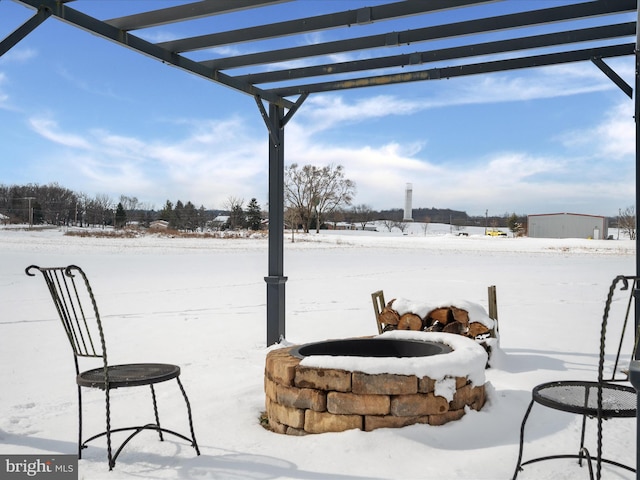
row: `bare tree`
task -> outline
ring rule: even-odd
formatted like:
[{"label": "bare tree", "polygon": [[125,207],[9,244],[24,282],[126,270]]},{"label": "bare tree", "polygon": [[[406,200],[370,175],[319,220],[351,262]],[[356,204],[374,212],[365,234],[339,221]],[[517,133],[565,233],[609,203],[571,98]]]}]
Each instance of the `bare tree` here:
[{"label": "bare tree", "polygon": [[229,227],[232,231],[240,228],[244,228],[246,221],[246,216],[243,208],[244,200],[245,199],[241,199],[231,196],[230,195],[224,204],[224,208],[230,212],[229,217]]},{"label": "bare tree", "polygon": [[408,226],[409,222],[399,221],[398,222],[394,222],[394,224],[393,226],[397,228],[403,233],[404,233]]},{"label": "bare tree", "polygon": [[319,232],[323,217],[337,210],[341,207],[350,205],[355,191],[355,183],[344,177],[344,168],[340,165],[331,165],[320,168],[310,165],[301,168],[295,163],[285,169],[285,199],[289,207],[295,208],[301,215],[304,231],[308,232],[314,215],[316,222],[316,232]]},{"label": "bare tree", "polygon": [[289,209],[293,211],[302,224],[304,232],[308,234],[313,211],[313,201],[314,197],[313,188],[315,167],[310,165],[300,168],[295,163],[290,166],[285,168],[285,201]]},{"label": "bare tree", "polygon": [[382,221],[382,224],[387,228],[390,233],[394,227],[395,227],[397,222],[394,220],[386,219]]},{"label": "bare tree", "polygon": [[87,213],[87,211],[91,203],[89,195],[81,191],[77,196],[75,223],[81,227],[84,226],[88,226],[89,220]]},{"label": "bare tree", "polygon": [[430,223],[431,223],[431,217],[427,216],[425,216],[423,220],[423,225],[422,227],[424,235],[425,236],[427,235],[427,231]]},{"label": "bare tree", "polygon": [[316,231],[318,234],[323,216],[333,213],[341,207],[350,205],[355,193],[355,182],[345,178],[342,165],[330,165],[321,169],[319,173],[317,186],[315,191]]},{"label": "bare tree", "polygon": [[636,223],[635,206],[630,206],[625,209],[619,211],[618,225],[618,229],[627,234],[630,240],[636,240]]},{"label": "bare tree", "polygon": [[121,203],[126,213],[127,219],[129,221],[138,221],[141,219],[141,215],[137,214],[140,209],[141,211],[142,206],[137,197],[130,197],[125,195],[121,195],[120,198],[119,203]]},{"label": "bare tree", "polygon": [[94,223],[100,223],[104,227],[112,217],[113,213],[114,204],[112,199],[108,195],[104,194],[97,194],[93,200],[94,218],[95,219]]},{"label": "bare tree", "polygon": [[353,207],[354,219],[356,222],[360,224],[362,230],[365,230],[366,226],[369,222],[373,220],[374,216],[373,217],[374,212],[370,206],[365,204],[361,204]]},{"label": "bare tree", "polygon": [[291,231],[291,242],[294,243],[295,241],[295,232],[297,232],[299,223],[301,222],[301,216],[298,210],[293,207],[288,207],[284,213],[285,223],[289,224]]}]

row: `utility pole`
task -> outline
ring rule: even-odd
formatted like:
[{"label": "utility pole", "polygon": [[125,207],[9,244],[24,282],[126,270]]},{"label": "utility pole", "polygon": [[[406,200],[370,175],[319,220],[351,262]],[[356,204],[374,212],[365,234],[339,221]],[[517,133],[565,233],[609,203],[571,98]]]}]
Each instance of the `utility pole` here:
[{"label": "utility pole", "polygon": [[487,235],[488,225],[488,209],[486,209],[485,214],[485,235]]},{"label": "utility pole", "polygon": [[33,211],[31,205],[31,200],[35,200],[36,197],[23,197],[22,200],[28,200],[28,209],[29,225],[30,229],[33,225]]}]

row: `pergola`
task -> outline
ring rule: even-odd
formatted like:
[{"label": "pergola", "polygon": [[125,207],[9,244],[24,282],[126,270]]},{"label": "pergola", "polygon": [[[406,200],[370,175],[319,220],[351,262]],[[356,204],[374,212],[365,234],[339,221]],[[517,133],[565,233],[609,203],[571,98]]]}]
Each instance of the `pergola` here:
[{"label": "pergola", "polygon": [[[320,15],[260,23],[259,19],[284,17],[289,0],[208,0],[175,2],[175,6],[107,19],[99,19],[81,12],[90,2],[84,0],[13,0],[35,10],[35,14],[0,43],[0,57],[43,22],[51,17],[205,79],[253,97],[268,129],[269,145],[269,244],[267,286],[267,345],[277,343],[285,334],[285,277],[283,266],[284,228],[284,166],[285,126],[310,94],[366,87],[434,80],[590,60],[631,99],[640,84],[637,26],[638,0],[559,0],[550,7],[550,2],[516,2],[489,0],[370,0],[372,5],[345,11],[343,2],[326,2],[333,11]],[[606,63],[606,59],[636,54],[635,86],[630,86]],[[168,27],[191,35],[155,44],[143,38],[146,34]],[[144,10],[148,2],[111,2],[110,9],[119,12],[127,4]],[[221,46],[239,45],[249,53],[225,56]],[[318,43],[301,42],[310,33],[320,33],[329,40]],[[638,148],[639,102],[635,95],[636,152]],[[241,28],[222,30],[213,26],[222,24],[244,24]],[[639,185],[640,162],[636,153],[636,185]],[[436,45],[448,42],[446,47],[429,48],[429,42]],[[337,62],[337,54],[353,59]],[[636,205],[640,205],[640,195],[636,187]],[[640,263],[636,258],[636,269],[640,273]]]}]

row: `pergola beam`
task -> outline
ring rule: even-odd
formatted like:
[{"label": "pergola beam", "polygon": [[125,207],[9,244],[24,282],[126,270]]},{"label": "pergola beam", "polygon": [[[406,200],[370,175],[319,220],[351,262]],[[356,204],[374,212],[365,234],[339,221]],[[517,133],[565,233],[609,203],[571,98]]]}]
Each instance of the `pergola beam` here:
[{"label": "pergola beam", "polygon": [[430,80],[447,79],[457,77],[544,66],[590,60],[593,58],[629,55],[634,53],[634,43],[604,47],[510,59],[440,68],[388,75],[368,77],[339,81],[300,85],[271,89],[272,93],[286,97],[303,93],[314,93],[384,85]]},{"label": "pergola beam", "polygon": [[3,55],[18,43],[47,19],[52,13],[46,9],[38,9],[37,13],[21,26],[0,42],[0,57]]},{"label": "pergola beam", "polygon": [[250,84],[235,79],[223,73],[182,56],[161,48],[136,36],[132,35],[102,21],[70,8],[54,0],[20,0],[20,2],[28,5],[35,9],[46,9],[53,15],[63,21],[89,32],[165,63],[187,71],[201,77],[227,86],[252,96],[259,96],[272,103],[290,109],[294,104],[269,92],[257,88]]},{"label": "pergola beam", "polygon": [[272,50],[199,62],[206,67],[221,70],[257,65],[270,64],[312,57],[394,46],[405,45],[433,40],[458,37],[475,34],[488,33],[524,27],[545,25],[550,23],[596,17],[616,13],[633,12],[636,8],[636,0],[618,0],[614,2],[600,0],[586,3],[576,4],[458,22],[415,29],[399,32],[392,32],[304,46]]},{"label": "pergola beam", "polygon": [[292,0],[218,0],[214,1],[199,1],[192,3],[121,17],[106,20],[105,22],[119,29],[128,31],[158,26],[216,15],[241,11],[261,6],[287,2]]},{"label": "pergola beam", "polygon": [[620,24],[600,26],[586,29],[573,30],[470,45],[382,57],[329,64],[257,73],[233,77],[254,84],[272,83],[326,75],[332,75],[397,67],[406,67],[434,62],[496,54],[605,39],[625,37],[635,35],[636,25],[634,21]]},{"label": "pergola beam", "polygon": [[349,27],[355,25],[400,18],[418,14],[452,9],[475,4],[493,2],[497,0],[432,0],[428,2],[421,0],[405,0],[399,2],[334,13],[258,26],[216,33],[160,43],[162,47],[177,52],[192,51],[226,45],[313,32],[342,27]]}]

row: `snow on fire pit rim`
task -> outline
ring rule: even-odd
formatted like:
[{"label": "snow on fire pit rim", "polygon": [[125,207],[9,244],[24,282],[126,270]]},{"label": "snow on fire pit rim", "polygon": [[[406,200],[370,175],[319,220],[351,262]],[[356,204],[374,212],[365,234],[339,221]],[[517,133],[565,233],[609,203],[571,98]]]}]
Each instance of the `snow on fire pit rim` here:
[{"label": "snow on fire pit rim", "polygon": [[459,335],[440,332],[430,332],[395,330],[382,333],[372,338],[397,339],[442,343],[451,347],[453,351],[449,353],[423,357],[365,357],[320,355],[306,356],[301,360],[300,365],[307,367],[356,371],[372,375],[379,374],[414,375],[418,377],[428,377],[436,381],[441,381],[448,377],[467,377],[473,385],[483,385],[485,381],[485,369],[488,358],[486,350],[477,342],[469,338]]}]

